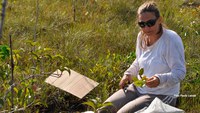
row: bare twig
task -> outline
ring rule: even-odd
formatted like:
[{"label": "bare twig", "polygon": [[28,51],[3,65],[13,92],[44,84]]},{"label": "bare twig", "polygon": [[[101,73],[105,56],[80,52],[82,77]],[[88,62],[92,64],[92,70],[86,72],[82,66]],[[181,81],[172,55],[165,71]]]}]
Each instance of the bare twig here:
[{"label": "bare twig", "polygon": [[[14,70],[14,64],[13,57],[12,46],[12,42],[11,35],[9,35],[10,43],[10,55],[11,61],[10,59],[11,65],[11,84],[15,83],[14,82],[14,74],[13,76]],[[11,87],[11,105],[12,103],[11,107],[13,108],[14,106],[13,100],[14,94],[13,96],[14,90],[13,91],[14,86],[12,84]]]},{"label": "bare twig", "polygon": [[1,17],[0,30],[0,40],[2,37],[3,25],[5,16],[6,8],[7,0],[3,0],[2,3],[2,10]]},{"label": "bare twig", "polygon": [[[36,9],[35,22],[34,30],[33,41],[36,42],[37,36],[37,27],[39,14],[39,0],[36,0]],[[36,63],[34,59],[33,62],[34,67],[36,67]],[[33,51],[35,51],[35,45],[33,48]],[[34,75],[34,72],[33,73]]]},{"label": "bare twig", "polygon": [[73,19],[75,23],[76,20],[76,0],[73,0],[73,14],[74,12]]},{"label": "bare twig", "polygon": [[[36,3],[36,11],[35,24],[34,28],[33,41],[36,42],[37,36],[37,26],[38,22],[39,8],[39,0],[37,0]],[[33,60],[34,66],[35,68],[36,66],[36,64]],[[33,51],[35,51],[35,45],[33,48]]]},{"label": "bare twig", "polygon": [[3,100],[5,103],[6,97],[11,90],[12,88],[13,87],[17,85],[13,83],[13,85],[12,83],[10,87],[9,87],[4,95]]},{"label": "bare twig", "polygon": [[36,17],[35,21],[34,34],[33,38],[35,39],[33,39],[35,43],[37,36],[37,27],[39,14],[39,0],[37,0],[36,3]]}]

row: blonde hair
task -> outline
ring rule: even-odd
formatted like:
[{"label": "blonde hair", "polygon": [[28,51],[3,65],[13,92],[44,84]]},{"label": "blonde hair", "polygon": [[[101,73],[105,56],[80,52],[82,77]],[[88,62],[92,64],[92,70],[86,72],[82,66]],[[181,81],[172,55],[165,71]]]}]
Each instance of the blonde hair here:
[{"label": "blonde hair", "polygon": [[151,12],[155,14],[156,18],[159,18],[160,17],[160,13],[156,3],[153,1],[149,1],[144,3],[138,8],[138,12],[137,10],[138,15],[143,13],[146,12]]}]

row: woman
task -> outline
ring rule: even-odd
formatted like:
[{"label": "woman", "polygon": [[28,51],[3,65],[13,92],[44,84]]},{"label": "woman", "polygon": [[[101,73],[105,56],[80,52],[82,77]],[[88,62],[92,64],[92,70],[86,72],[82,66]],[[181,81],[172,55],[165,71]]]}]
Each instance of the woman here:
[{"label": "woman", "polygon": [[[164,28],[162,23],[162,19],[160,16],[159,10],[154,2],[146,2],[140,6],[138,10],[138,24],[141,29],[139,33],[137,38],[136,51],[136,58],[132,64],[125,72],[119,84],[121,89],[108,98],[105,102],[109,102],[113,103],[113,107],[106,107],[98,112],[107,112],[105,111],[116,113],[132,113],[141,109],[145,107],[148,107],[155,97],[157,97],[163,101],[163,102],[173,106],[177,105],[176,104],[176,97],[179,93],[180,87],[180,81],[184,79],[186,73],[184,53],[184,48],[181,39],[177,33],[171,30]],[[126,92],[124,89],[125,84],[131,81],[133,76],[137,76],[139,80],[141,79],[138,75],[138,71],[142,68],[144,69],[144,74],[147,78],[145,86],[141,87],[135,87],[134,82],[127,87]]]}]

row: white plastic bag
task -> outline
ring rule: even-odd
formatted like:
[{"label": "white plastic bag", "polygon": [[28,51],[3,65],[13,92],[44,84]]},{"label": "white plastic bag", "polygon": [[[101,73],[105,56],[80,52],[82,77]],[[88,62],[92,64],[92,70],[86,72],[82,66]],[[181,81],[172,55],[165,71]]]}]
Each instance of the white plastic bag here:
[{"label": "white plastic bag", "polygon": [[149,106],[150,107],[146,107],[134,113],[186,113],[182,110],[177,108],[164,103],[158,98],[156,97]]},{"label": "white plastic bag", "polygon": [[86,111],[84,112],[80,112],[83,113],[95,113],[92,111]]}]

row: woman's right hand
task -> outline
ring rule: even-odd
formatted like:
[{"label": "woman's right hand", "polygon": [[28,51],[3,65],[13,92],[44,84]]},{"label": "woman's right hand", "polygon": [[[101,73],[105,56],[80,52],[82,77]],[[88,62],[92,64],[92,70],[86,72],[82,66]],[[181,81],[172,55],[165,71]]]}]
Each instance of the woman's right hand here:
[{"label": "woman's right hand", "polygon": [[119,84],[120,88],[123,89],[124,88],[126,84],[130,83],[132,80],[132,79],[131,75],[124,75],[121,80]]}]

